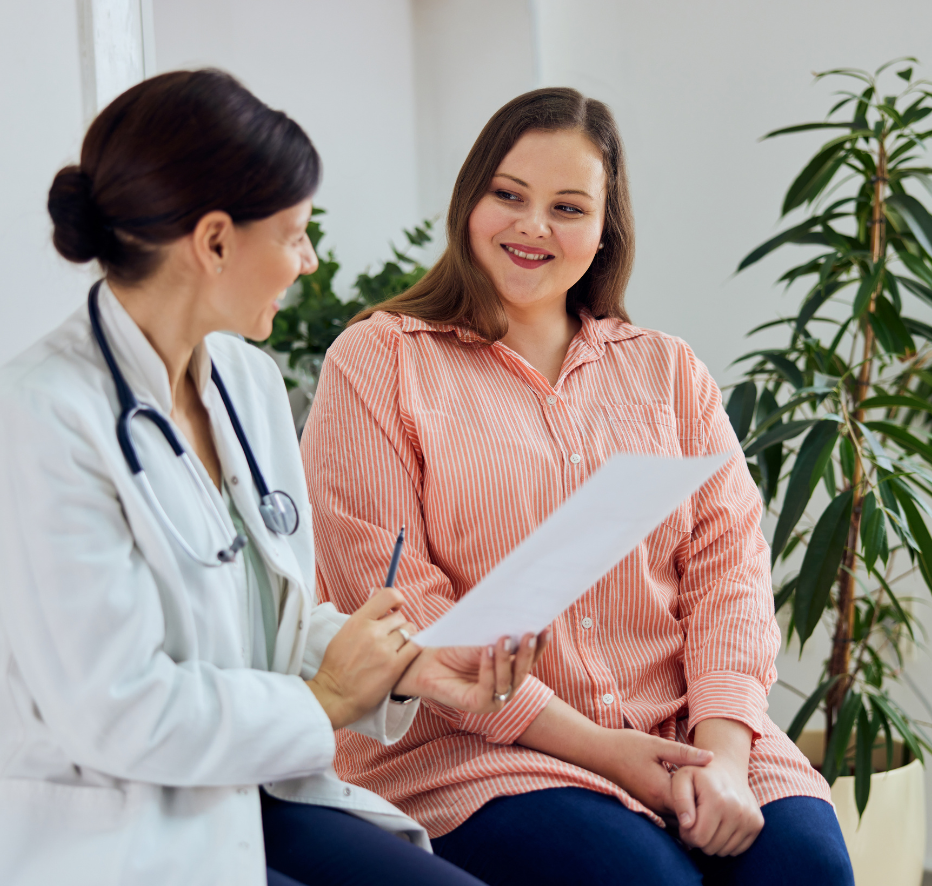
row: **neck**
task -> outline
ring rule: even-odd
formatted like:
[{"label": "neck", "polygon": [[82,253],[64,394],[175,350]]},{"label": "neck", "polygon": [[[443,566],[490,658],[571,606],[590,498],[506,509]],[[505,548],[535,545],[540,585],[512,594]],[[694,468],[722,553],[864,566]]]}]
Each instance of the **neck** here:
[{"label": "neck", "polygon": [[173,409],[185,403],[187,390],[186,381],[188,368],[194,350],[210,330],[205,325],[196,308],[200,301],[192,288],[157,276],[141,284],[130,287],[108,280],[110,287],[117,299],[143,333],[166,367],[172,396]]},{"label": "neck", "polygon": [[510,325],[502,342],[523,357],[544,375],[552,386],[556,385],[569,344],[582,326],[580,320],[566,312],[565,294],[562,298],[543,304],[528,306],[503,305]]}]

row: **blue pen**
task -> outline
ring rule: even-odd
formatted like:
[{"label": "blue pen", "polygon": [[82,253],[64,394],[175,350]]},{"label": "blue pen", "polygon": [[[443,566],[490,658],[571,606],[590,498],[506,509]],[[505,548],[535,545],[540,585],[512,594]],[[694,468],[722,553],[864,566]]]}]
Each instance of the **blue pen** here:
[{"label": "blue pen", "polygon": [[393,587],[399,563],[404,541],[405,533],[405,528],[403,524],[396,540],[384,587]]}]

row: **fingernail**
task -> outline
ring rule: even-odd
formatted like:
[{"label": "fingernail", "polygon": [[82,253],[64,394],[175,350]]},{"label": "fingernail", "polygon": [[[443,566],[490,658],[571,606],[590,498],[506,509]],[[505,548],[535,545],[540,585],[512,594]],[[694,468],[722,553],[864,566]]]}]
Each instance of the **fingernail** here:
[{"label": "fingernail", "polygon": [[528,649],[532,649],[536,648],[537,642],[536,637],[531,637],[528,642]]},{"label": "fingernail", "polygon": [[494,646],[489,646],[488,649],[488,654],[490,658],[494,658]]},{"label": "fingernail", "polygon": [[692,820],[691,816],[687,813],[681,813],[678,817],[680,825],[683,827],[690,827]]},{"label": "fingernail", "polygon": [[508,653],[512,653],[514,648],[513,640],[509,637],[510,638],[506,638],[503,644],[504,650]]}]

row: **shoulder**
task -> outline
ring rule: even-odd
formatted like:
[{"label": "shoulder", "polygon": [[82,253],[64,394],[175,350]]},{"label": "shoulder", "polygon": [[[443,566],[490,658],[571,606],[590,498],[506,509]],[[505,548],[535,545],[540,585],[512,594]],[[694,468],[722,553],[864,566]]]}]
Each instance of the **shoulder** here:
[{"label": "shoulder", "polygon": [[274,359],[260,348],[246,341],[239,336],[226,333],[211,333],[206,340],[209,353],[226,381],[228,376],[239,385],[251,383],[263,387],[270,383],[283,386],[284,382],[279,368]]},{"label": "shoulder", "polygon": [[363,357],[371,357],[373,352],[383,355],[397,351],[398,346],[403,333],[404,322],[407,318],[402,315],[382,311],[378,311],[368,318],[350,325],[340,334],[327,351],[327,358],[337,362],[350,361]]},{"label": "shoulder", "polygon": [[89,397],[97,397],[102,389],[106,367],[93,342],[85,308],[83,305],[57,327],[0,368],[0,408],[4,408],[4,415],[9,416],[11,411],[26,409],[36,412],[46,410],[74,412],[82,409]]}]

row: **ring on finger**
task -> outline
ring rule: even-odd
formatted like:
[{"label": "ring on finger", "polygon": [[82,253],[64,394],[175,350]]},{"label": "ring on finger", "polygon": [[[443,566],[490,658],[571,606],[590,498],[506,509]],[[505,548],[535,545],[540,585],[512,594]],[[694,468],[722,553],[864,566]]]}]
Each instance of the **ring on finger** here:
[{"label": "ring on finger", "polygon": [[505,703],[509,698],[514,687],[510,686],[502,693],[494,693],[493,696],[494,700],[498,702]]},{"label": "ring on finger", "polygon": [[402,645],[406,644],[411,640],[411,636],[407,630],[403,627],[398,627],[393,630],[400,634],[404,641]]}]

